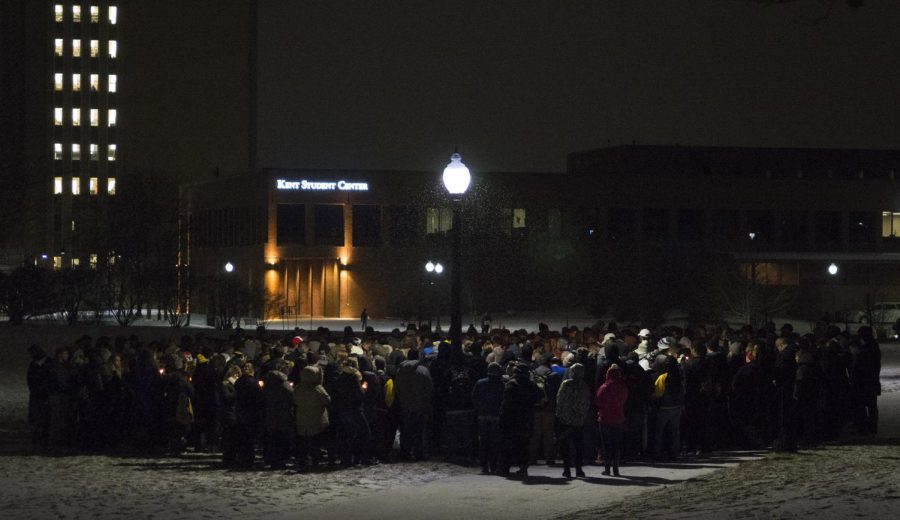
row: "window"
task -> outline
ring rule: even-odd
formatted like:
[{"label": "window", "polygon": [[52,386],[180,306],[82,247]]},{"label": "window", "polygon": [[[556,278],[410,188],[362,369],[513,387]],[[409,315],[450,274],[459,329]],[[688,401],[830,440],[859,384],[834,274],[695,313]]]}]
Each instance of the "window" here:
[{"label": "window", "polygon": [[99,21],[99,6],[90,6],[90,11],[91,23],[98,23]]},{"label": "window", "polygon": [[72,75],[72,90],[75,92],[80,92],[81,88],[81,75],[76,73]]},{"label": "window", "polygon": [[63,181],[62,177],[55,177],[54,180],[54,184],[53,193],[56,195],[62,194],[63,190]]},{"label": "window", "polygon": [[635,211],[630,208],[610,208],[608,212],[608,238],[612,241],[621,242],[633,239],[634,233],[634,229]]},{"label": "window", "polygon": [[115,93],[117,90],[117,75],[113,74],[108,77],[108,92],[111,93]]},{"label": "window", "polygon": [[677,214],[678,236],[679,240],[690,241],[702,240],[704,237],[704,211],[696,209],[679,209]]},{"label": "window", "polygon": [[54,256],[53,259],[53,268],[58,270],[62,268],[62,257],[60,256]]},{"label": "window", "polygon": [[54,124],[57,126],[61,126],[63,123],[63,110],[61,107],[58,107],[54,108]]},{"label": "window", "polygon": [[56,56],[61,57],[63,56],[64,52],[64,40],[62,39],[55,39],[54,42],[54,51]]},{"label": "window", "polygon": [[54,90],[57,91],[62,91],[63,89],[63,77],[64,77],[62,73],[55,73],[54,76]]},{"label": "window", "polygon": [[401,243],[415,240],[419,234],[420,225],[418,213],[414,207],[408,206],[391,206],[388,210],[388,215],[390,230],[390,240],[394,243]]},{"label": "window", "polygon": [[90,177],[89,180],[89,194],[92,195],[98,195],[99,191],[98,182],[98,178],[96,177]]},{"label": "window", "polygon": [[90,115],[90,126],[95,127],[97,127],[99,123],[99,110],[97,109],[92,108],[89,113]]},{"label": "window", "polygon": [[848,236],[849,242],[857,244],[864,244],[872,241],[873,215],[868,212],[850,212],[848,216],[849,218],[849,225]]},{"label": "window", "polygon": [[380,206],[374,205],[353,205],[352,210],[353,225],[352,246],[374,246],[379,244],[381,237],[381,210]]},{"label": "window", "polygon": [[114,127],[116,126],[117,116],[117,110],[115,109],[109,109],[108,112],[108,126],[110,127]]},{"label": "window", "polygon": [[820,244],[830,244],[839,242],[841,238],[841,216],[840,212],[834,211],[820,211],[815,213],[814,233],[816,242]]},{"label": "window", "polygon": [[663,240],[668,239],[669,233],[669,209],[645,208],[642,211],[642,230],[643,238],[649,240]]},{"label": "window", "polygon": [[526,213],[525,209],[521,208],[516,208],[512,210],[512,228],[514,229],[525,228],[526,226],[525,221]]},{"label": "window", "polygon": [[802,245],[806,243],[808,233],[807,229],[808,225],[808,217],[807,212],[798,210],[783,210],[780,215],[780,223],[781,241],[785,244]]},{"label": "window", "polygon": [[882,238],[891,238],[900,237],[900,212],[882,212]]},{"label": "window", "polygon": [[98,56],[99,52],[99,41],[97,40],[90,40],[90,57],[94,58]]},{"label": "window", "polygon": [[115,144],[110,144],[109,146],[108,144],[108,148],[107,161],[112,162],[116,160],[116,155],[117,145]]},{"label": "window", "polygon": [[116,58],[117,56],[117,41],[115,40],[110,40],[108,43],[108,49],[109,57],[112,58]]},{"label": "window", "polygon": [[99,156],[98,145],[96,144],[90,144],[89,147],[89,152],[90,160],[95,161],[99,160]]},{"label": "window", "polygon": [[80,144],[74,143],[73,143],[71,148],[72,154],[71,160],[75,161],[80,160],[81,156],[80,152],[81,152]]},{"label": "window", "polygon": [[107,179],[107,194],[110,195],[115,195],[116,193],[116,179],[111,177]]},{"label": "window", "polygon": [[54,6],[54,18],[56,22],[63,22],[64,20],[64,9],[63,5],[58,4]]},{"label": "window", "polygon": [[452,229],[453,219],[452,208],[426,208],[426,234],[444,233]]},{"label": "window", "polygon": [[71,182],[71,191],[72,195],[80,195],[81,192],[80,177],[72,177]]},{"label": "window", "polygon": [[94,253],[89,255],[89,264],[91,268],[95,268],[97,267],[98,259],[98,255]]},{"label": "window", "polygon": [[548,223],[548,234],[552,237],[560,237],[562,226],[562,216],[560,208],[550,208],[547,215]]},{"label": "window", "polygon": [[90,90],[93,92],[97,92],[99,89],[99,75],[97,74],[91,74],[90,77]]},{"label": "window", "polygon": [[314,209],[315,238],[317,245],[344,246],[344,231],[343,206],[339,205],[316,205]]},{"label": "window", "polygon": [[73,18],[73,22],[77,22],[75,23],[81,22],[81,6],[77,5],[73,5],[72,8]]},{"label": "window", "polygon": [[81,109],[79,108],[73,108],[72,111],[72,125],[75,126],[80,126],[81,122]]},{"label": "window", "polygon": [[63,158],[63,147],[61,143],[55,143],[54,146],[54,159],[57,160],[62,160]]},{"label": "window", "polygon": [[[80,265],[80,259],[78,258],[74,258],[73,257],[72,262],[73,267],[76,267]],[[72,224],[72,231],[75,231],[75,222],[73,219]]]},{"label": "window", "polygon": [[109,22],[112,26],[113,25],[117,24],[117,17],[118,11],[117,6],[111,6],[110,5],[108,14],[109,16]]},{"label": "window", "polygon": [[278,245],[287,244],[304,244],[306,235],[306,222],[305,205],[301,204],[277,204],[277,233],[276,240]]},{"label": "window", "polygon": [[81,41],[76,39],[77,40],[72,40],[72,56],[75,57],[80,57],[81,55]]}]

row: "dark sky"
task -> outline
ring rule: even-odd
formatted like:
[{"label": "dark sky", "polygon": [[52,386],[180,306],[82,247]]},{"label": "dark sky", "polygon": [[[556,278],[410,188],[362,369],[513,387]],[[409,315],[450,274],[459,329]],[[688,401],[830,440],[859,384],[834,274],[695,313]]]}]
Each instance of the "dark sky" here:
[{"label": "dark sky", "polygon": [[260,2],[259,69],[259,165],[265,167],[442,169],[455,143],[471,169],[483,171],[563,171],[567,152],[624,143],[759,146],[900,148],[900,0],[870,0],[864,8],[852,12],[839,0],[829,18],[811,26],[802,19],[820,12],[818,0],[782,7],[764,7],[741,0],[603,0],[560,2],[490,1],[266,1]]}]

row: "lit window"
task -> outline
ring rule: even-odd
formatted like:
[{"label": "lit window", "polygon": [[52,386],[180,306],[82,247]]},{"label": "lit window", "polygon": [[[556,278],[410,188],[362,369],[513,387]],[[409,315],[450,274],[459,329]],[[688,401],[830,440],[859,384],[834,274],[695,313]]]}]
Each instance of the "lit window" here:
[{"label": "lit window", "polygon": [[99,41],[97,40],[90,40],[90,57],[97,57],[99,53]]},{"label": "lit window", "polygon": [[110,6],[109,9],[109,23],[113,25],[117,24],[117,7],[115,6]]},{"label": "lit window", "polygon": [[73,17],[73,22],[80,22],[81,20],[81,7],[77,5],[73,5],[72,7]]},{"label": "lit window", "polygon": [[525,218],[526,214],[525,209],[517,208],[512,210],[512,229],[525,228]]},{"label": "lit window", "polygon": [[107,181],[107,193],[110,195],[115,195],[116,193],[116,179],[114,178],[108,178]]},{"label": "lit window", "polygon": [[80,57],[81,55],[81,41],[79,40],[72,40],[72,56],[75,57]]},{"label": "lit window", "polygon": [[107,160],[111,162],[116,160],[116,155],[117,145],[115,144],[111,144],[109,145],[108,146],[108,153]]},{"label": "lit window", "polygon": [[[78,258],[73,258],[72,260],[72,264],[75,268],[76,267],[80,265],[80,259]],[[72,221],[72,231],[75,231],[75,221]]]},{"label": "lit window", "polygon": [[117,123],[117,110],[115,109],[109,109],[108,112],[108,126],[111,127],[115,127]]},{"label": "lit window", "polygon": [[57,160],[62,160],[63,158],[63,147],[61,143],[55,143],[54,146],[54,159]]},{"label": "lit window", "polygon": [[62,39],[55,39],[54,41],[55,51],[55,55],[60,57],[63,56],[64,50],[64,40]]},{"label": "lit window", "polygon": [[80,181],[80,177],[72,177],[71,182],[71,193],[74,195],[80,195],[81,189]]},{"label": "lit window", "polygon": [[63,110],[61,107],[58,107],[54,108],[54,124],[57,126],[61,126],[63,123]]},{"label": "lit window", "polygon": [[79,108],[73,108],[72,111],[72,125],[75,126],[80,126],[81,122],[81,109]]},{"label": "lit window", "polygon": [[55,177],[54,180],[54,190],[53,192],[55,195],[62,194],[63,190],[63,181],[62,177]]},{"label": "lit window", "polygon": [[63,77],[64,77],[62,73],[55,73],[54,76],[54,89],[57,91],[62,91],[63,89]]},{"label": "lit window", "polygon": [[91,268],[95,268],[97,267],[98,259],[98,255],[96,254],[90,254],[89,257],[89,263]]},{"label": "lit window", "polygon": [[115,40],[110,40],[108,43],[109,58],[116,58],[117,54],[117,41]]},{"label": "lit window", "polygon": [[98,23],[99,21],[99,6],[90,6],[90,10],[91,22],[94,23]]},{"label": "lit window", "polygon": [[60,256],[54,256],[53,259],[53,268],[58,270],[62,268],[62,257]]},{"label": "lit window", "polygon": [[97,127],[99,123],[99,110],[97,109],[90,109],[90,126],[95,127]]},{"label": "lit window", "polygon": [[426,208],[426,234],[443,233],[452,229],[452,222],[453,218],[452,209],[448,208]]},{"label": "lit window", "polygon": [[73,74],[72,77],[72,87],[73,91],[78,92],[81,90],[81,75],[79,74]]},{"label": "lit window", "polygon": [[89,150],[90,160],[94,161],[99,160],[99,149],[97,144],[90,144],[89,146]]},{"label": "lit window", "polygon": [[113,74],[108,77],[108,92],[113,93],[117,92],[117,75]]},{"label": "lit window", "polygon": [[81,151],[80,144],[74,143],[72,145],[72,160],[76,161],[81,159],[81,155],[80,153]]},{"label": "lit window", "polygon": [[89,194],[92,195],[98,195],[99,192],[98,179],[97,177],[90,177],[89,180]]},{"label": "lit window", "polygon": [[882,212],[882,238],[893,238],[900,237],[900,212]]},{"label": "lit window", "polygon": [[90,90],[94,92],[98,91],[99,87],[99,75],[97,74],[91,74],[90,77]]},{"label": "lit window", "polygon": [[54,7],[55,22],[63,22],[64,20],[64,9],[63,5],[56,4]]}]

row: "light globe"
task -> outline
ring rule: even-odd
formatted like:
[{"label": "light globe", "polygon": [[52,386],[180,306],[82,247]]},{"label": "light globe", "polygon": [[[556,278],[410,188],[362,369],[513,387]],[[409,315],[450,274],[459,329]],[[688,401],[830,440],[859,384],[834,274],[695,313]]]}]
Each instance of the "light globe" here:
[{"label": "light globe", "polygon": [[428,273],[433,272],[435,269],[435,264],[432,262],[430,261],[425,264],[425,268]]},{"label": "light globe", "polygon": [[837,274],[839,270],[838,266],[834,263],[831,263],[828,268],[828,273],[833,276]]},{"label": "light globe", "polygon": [[434,270],[437,274],[441,274],[444,270],[444,268],[442,264],[438,263],[434,265]]},{"label": "light globe", "polygon": [[460,154],[455,152],[451,156],[451,161],[444,169],[442,179],[445,187],[451,195],[463,195],[467,190],[471,181],[471,175],[469,169],[462,163]]}]

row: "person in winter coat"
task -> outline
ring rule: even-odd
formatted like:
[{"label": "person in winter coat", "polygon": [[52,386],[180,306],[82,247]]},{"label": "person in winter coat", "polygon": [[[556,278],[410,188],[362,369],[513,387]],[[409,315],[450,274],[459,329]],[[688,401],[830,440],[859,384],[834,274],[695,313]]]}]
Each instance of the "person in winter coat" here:
[{"label": "person in winter coat", "polygon": [[853,356],[850,374],[854,405],[854,422],[859,432],[863,434],[877,434],[878,416],[877,398],[881,393],[880,377],[881,365],[881,354],[880,347],[873,334],[871,327],[865,326],[858,329],[859,344],[851,350]]},{"label": "person in winter coat", "polygon": [[811,349],[802,349],[796,352],[796,381],[793,387],[793,397],[796,403],[799,418],[798,438],[803,445],[810,446],[818,444],[820,431],[820,424],[821,400],[823,393],[821,372]]},{"label": "person in winter coat", "polygon": [[499,425],[499,417],[505,386],[503,380],[502,369],[498,363],[490,363],[487,368],[487,376],[477,381],[472,391],[472,403],[476,410],[479,447],[479,458],[483,474],[488,474],[499,471],[500,436]]},{"label": "person in winter coat", "polygon": [[402,362],[398,368],[394,381],[395,406],[399,406],[401,417],[401,450],[404,456],[411,456],[413,460],[425,457],[424,435],[426,425],[432,410],[433,385],[431,375],[428,368],[421,364],[418,358],[418,351],[409,349],[407,361]]},{"label": "person in winter coat", "polygon": [[286,373],[287,369],[285,364],[279,362],[274,369],[268,371],[265,377],[263,391],[265,403],[265,432],[264,463],[274,468],[284,467],[290,454],[295,428],[295,421],[293,409],[293,390],[288,382]]},{"label": "person in winter coat", "polygon": [[613,475],[620,476],[619,467],[621,456],[622,436],[625,425],[625,404],[628,397],[628,387],[622,379],[620,366],[613,364],[608,368],[604,383],[598,389],[595,400],[604,456],[604,475],[610,475],[611,466]]},{"label": "person in winter coat", "polygon": [[501,465],[501,474],[508,475],[511,464],[517,464],[519,468],[517,475],[527,478],[527,470],[529,462],[529,443],[533,428],[535,406],[544,398],[544,394],[531,379],[531,372],[527,365],[518,363],[513,370],[513,378],[506,384],[500,414],[500,429],[504,450]]},{"label": "person in winter coat", "polygon": [[35,448],[45,449],[49,438],[50,416],[50,392],[53,377],[50,369],[52,362],[41,347],[37,345],[31,345],[28,349],[31,359],[27,374],[27,383],[29,391],[28,421],[32,434],[32,443]]},{"label": "person in winter coat", "polygon": [[345,466],[367,463],[368,450],[371,434],[364,412],[365,391],[362,387],[362,375],[358,369],[358,360],[354,357],[349,357],[344,363],[338,375],[335,387],[334,404],[342,427],[339,442],[341,454],[341,463]]},{"label": "person in winter coat", "polygon": [[242,369],[237,365],[232,364],[228,367],[221,383],[221,389],[217,392],[220,398],[222,437],[222,452],[223,464],[227,467],[235,466],[237,462],[237,417],[235,403],[235,385],[242,375]]},{"label": "person in winter coat", "polygon": [[745,355],[745,364],[740,367],[735,374],[732,383],[729,412],[731,420],[739,436],[738,442],[743,448],[757,449],[765,446],[764,435],[767,413],[765,409],[765,393],[769,384],[766,380],[758,361],[758,344],[752,342],[747,348]]},{"label": "person in winter coat", "polygon": [[164,436],[168,450],[176,454],[181,453],[186,448],[186,439],[193,421],[193,407],[192,403],[195,399],[194,389],[183,370],[183,362],[180,356],[173,354],[166,356],[164,373],[162,379],[162,400],[161,409],[164,431]]},{"label": "person in winter coat", "polygon": [[773,448],[777,451],[785,451],[789,452],[796,451],[797,437],[797,421],[796,414],[795,383],[797,376],[797,366],[798,352],[797,345],[789,339],[779,338],[775,341],[777,353],[774,370],[775,375],[774,380],[778,402],[777,435]]},{"label": "person in winter coat", "polygon": [[253,364],[248,363],[243,366],[242,374],[234,384],[235,390],[235,421],[234,436],[236,456],[235,454],[235,462],[239,467],[248,468],[253,465],[255,454],[255,444],[259,435],[260,427],[263,419],[264,407],[263,393],[258,380],[254,376],[255,372]]},{"label": "person in winter coat", "polygon": [[[678,362],[674,357],[668,356],[665,361],[664,370],[657,378],[654,387],[654,393],[658,406],[655,425],[654,448],[658,456],[665,456],[671,460],[677,458],[681,450],[680,425],[685,393],[683,376]],[[667,448],[663,445],[664,435],[668,428],[670,432],[670,442]]]},{"label": "person in winter coat", "polygon": [[298,465],[305,465],[308,456],[314,466],[318,464],[320,453],[320,449],[324,442],[323,435],[329,424],[328,408],[332,399],[322,385],[322,371],[316,366],[306,366],[301,371],[299,384],[295,387],[293,396],[295,409],[297,440],[296,460]]},{"label": "person in winter coat", "polygon": [[529,449],[532,463],[536,463],[539,458],[543,458],[546,464],[550,465],[554,463],[557,442],[555,438],[555,427],[556,421],[555,417],[556,397],[563,378],[562,373],[554,372],[551,367],[553,358],[551,354],[547,353],[541,355],[538,360],[538,364],[534,371],[534,380],[542,387],[546,397],[535,410],[535,421]]},{"label": "person in winter coat", "polygon": [[[575,362],[568,369],[566,378],[561,384],[557,393],[555,413],[557,424],[557,438],[564,463],[563,477],[571,478],[571,466],[576,468],[576,477],[585,477],[582,466],[583,456],[583,441],[582,434],[584,424],[588,416],[591,404],[590,388],[584,377],[584,366]],[[574,447],[574,457],[571,455]]]}]

